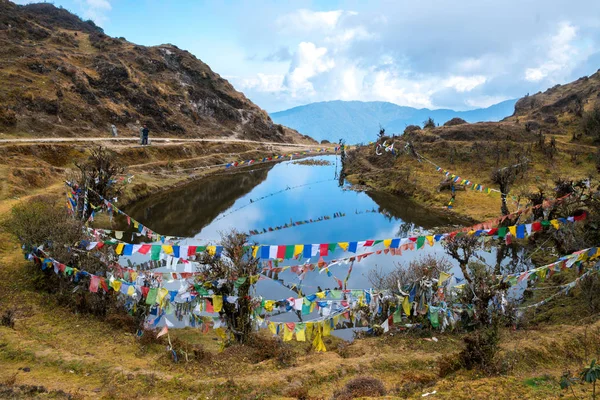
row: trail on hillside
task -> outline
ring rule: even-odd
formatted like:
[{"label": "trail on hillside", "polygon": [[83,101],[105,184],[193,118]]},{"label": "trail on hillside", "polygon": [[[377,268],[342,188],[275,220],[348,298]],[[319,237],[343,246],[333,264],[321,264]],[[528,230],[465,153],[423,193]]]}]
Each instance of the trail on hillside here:
[{"label": "trail on hillside", "polygon": [[[325,145],[313,144],[287,143],[259,141],[228,138],[176,138],[154,137],[150,137],[151,143],[160,142],[165,144],[205,142],[220,143],[246,143],[268,145],[294,147],[325,147]],[[84,138],[20,138],[0,139],[0,144],[23,143],[41,143],[84,142],[118,142],[122,141],[133,142],[139,142],[139,137],[89,137]]]}]

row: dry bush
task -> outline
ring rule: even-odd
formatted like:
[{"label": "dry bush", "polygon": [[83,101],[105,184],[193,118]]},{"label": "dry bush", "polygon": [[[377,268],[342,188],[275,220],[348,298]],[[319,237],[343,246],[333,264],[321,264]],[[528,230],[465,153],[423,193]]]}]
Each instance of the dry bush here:
[{"label": "dry bush", "polygon": [[473,332],[464,338],[466,346],[460,353],[459,357],[461,365],[470,370],[474,368],[487,372],[493,372],[493,359],[498,349],[499,337],[498,326],[494,326],[482,328]]},{"label": "dry bush", "polygon": [[403,286],[420,280],[424,278],[431,279],[435,279],[439,278],[441,272],[447,272],[451,269],[452,265],[448,259],[444,257],[439,257],[429,254],[410,261],[407,265],[397,264],[395,268],[387,273],[380,269],[371,269],[368,273],[368,279],[372,286],[380,290],[389,290],[396,291],[399,286]]},{"label": "dry bush", "polygon": [[384,396],[387,392],[384,385],[380,380],[373,377],[365,376],[360,376],[349,381],[344,387],[344,388],[334,393],[334,399],[339,400],[343,400],[364,397],[373,397]]},{"label": "dry bush", "polygon": [[286,368],[294,365],[296,361],[296,354],[290,344],[284,342],[279,338],[275,337],[271,337],[265,334],[257,333],[251,333],[247,341],[244,345],[234,345],[225,349],[224,353],[226,356],[230,354],[239,359],[239,354],[244,354],[244,356],[250,363],[259,363],[268,360],[274,360],[279,367]]},{"label": "dry bush", "polygon": [[0,325],[3,326],[13,329],[14,329],[14,322],[15,324],[14,317],[14,311],[9,309],[4,312],[4,313],[0,319]]},{"label": "dry bush", "polygon": [[454,126],[458,125],[467,124],[467,123],[468,122],[463,119],[458,117],[454,117],[442,125],[445,126]]},{"label": "dry bush", "polygon": [[176,351],[180,360],[184,360],[187,362],[193,362],[191,361],[202,363],[211,361],[213,357],[212,353],[205,348],[202,344],[195,344],[189,343],[179,338],[175,338],[171,340],[173,349]]},{"label": "dry bush", "polygon": [[146,329],[142,329],[137,337],[138,342],[141,346],[145,347],[158,344],[162,346],[165,342],[165,337],[163,336],[157,339],[157,330]]},{"label": "dry bush", "polygon": [[436,362],[438,366],[438,374],[440,378],[444,378],[449,375],[461,369],[462,367],[461,359],[459,354],[453,353],[455,354],[445,354],[439,357]]}]

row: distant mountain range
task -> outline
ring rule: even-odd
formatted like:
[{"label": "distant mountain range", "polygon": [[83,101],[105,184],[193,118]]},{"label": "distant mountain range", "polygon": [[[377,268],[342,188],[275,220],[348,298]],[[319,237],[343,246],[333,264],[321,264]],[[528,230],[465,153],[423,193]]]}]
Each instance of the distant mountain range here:
[{"label": "distant mountain range", "polygon": [[402,106],[387,102],[335,101],[313,103],[283,111],[272,113],[271,117],[274,122],[297,130],[319,141],[326,139],[333,142],[343,138],[350,144],[370,141],[375,138],[379,130],[379,125],[383,126],[388,134],[401,134],[407,125],[421,125],[429,117],[433,118],[436,123],[440,125],[455,117],[461,118],[469,122],[498,121],[513,114],[517,98],[496,104],[486,108],[464,111],[456,111],[448,109],[419,109]]}]

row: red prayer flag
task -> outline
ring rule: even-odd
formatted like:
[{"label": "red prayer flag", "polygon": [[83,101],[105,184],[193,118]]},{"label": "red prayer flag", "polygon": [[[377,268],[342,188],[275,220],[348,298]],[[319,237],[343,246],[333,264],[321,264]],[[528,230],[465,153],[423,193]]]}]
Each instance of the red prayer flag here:
[{"label": "red prayer flag", "polygon": [[277,251],[277,258],[281,259],[285,259],[286,247],[285,245],[279,245]]},{"label": "red prayer flag", "polygon": [[532,223],[532,230],[535,232],[541,231],[542,227],[541,223],[539,221],[535,221],[537,222]]},{"label": "red prayer flag", "polygon": [[328,244],[320,244],[320,256],[327,256],[328,254]]},{"label": "red prayer flag", "polygon": [[197,246],[189,246],[188,249],[187,255],[190,256],[194,256],[196,254]]},{"label": "red prayer flag", "polygon": [[140,253],[145,255],[146,254],[151,250],[152,245],[146,244],[145,244],[141,246],[141,248],[137,251]]}]

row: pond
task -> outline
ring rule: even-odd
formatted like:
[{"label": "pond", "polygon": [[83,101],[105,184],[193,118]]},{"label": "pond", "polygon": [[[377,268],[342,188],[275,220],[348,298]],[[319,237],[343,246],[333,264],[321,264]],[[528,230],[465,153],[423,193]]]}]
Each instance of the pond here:
[{"label": "pond", "polygon": [[[218,175],[209,177],[132,204],[124,209],[128,214],[153,230],[164,235],[190,237],[180,244],[217,244],[221,234],[234,228],[243,232],[267,229],[295,221],[303,221],[343,212],[345,216],[250,236],[250,241],[263,245],[281,245],[344,242],[412,236],[436,227],[457,224],[456,220],[417,205],[411,201],[382,193],[358,192],[340,186],[337,177],[340,168],[338,156],[320,156],[312,159],[325,160],[329,165],[302,165],[293,161],[257,166],[253,169],[224,170]],[[257,286],[258,293],[268,298],[281,299],[297,295],[287,288],[291,285],[300,285],[305,295],[329,288],[336,288],[338,279],[343,281],[347,278],[349,265],[343,264],[330,268],[331,276],[315,271],[307,273],[301,282],[296,274],[288,270],[277,275],[278,280],[262,279]],[[426,246],[424,250],[404,251],[402,256],[374,255],[355,263],[346,288],[358,289],[371,288],[367,271],[376,268],[387,271],[427,253],[443,253],[441,245]],[[345,258],[354,255],[339,248],[323,260]],[[289,260],[280,265],[297,265],[307,261]],[[316,263],[319,257],[312,257],[311,262]]]}]

